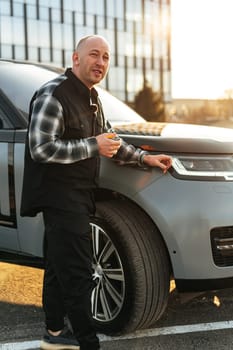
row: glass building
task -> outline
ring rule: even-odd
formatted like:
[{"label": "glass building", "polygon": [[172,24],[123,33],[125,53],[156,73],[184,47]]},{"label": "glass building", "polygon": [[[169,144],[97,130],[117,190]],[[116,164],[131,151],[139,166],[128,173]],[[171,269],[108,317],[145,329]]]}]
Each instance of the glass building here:
[{"label": "glass building", "polygon": [[97,34],[104,36],[110,43],[112,51],[111,66],[109,74],[102,83],[103,87],[122,100],[133,103],[136,93],[141,90],[146,80],[151,85],[154,91],[162,91],[165,101],[169,101],[171,96],[171,68],[170,45],[170,0],[0,0],[0,58],[36,61],[65,67],[71,65],[71,55],[79,39],[84,35]]}]

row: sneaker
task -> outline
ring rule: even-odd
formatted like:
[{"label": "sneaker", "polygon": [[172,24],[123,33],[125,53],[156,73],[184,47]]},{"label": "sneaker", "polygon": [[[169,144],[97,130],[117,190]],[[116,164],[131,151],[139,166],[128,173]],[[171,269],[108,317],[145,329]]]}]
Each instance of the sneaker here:
[{"label": "sneaker", "polygon": [[75,338],[74,336],[69,329],[65,328],[58,336],[54,336],[48,333],[47,329],[42,341],[40,347],[43,350],[80,350],[80,346],[78,342]]}]

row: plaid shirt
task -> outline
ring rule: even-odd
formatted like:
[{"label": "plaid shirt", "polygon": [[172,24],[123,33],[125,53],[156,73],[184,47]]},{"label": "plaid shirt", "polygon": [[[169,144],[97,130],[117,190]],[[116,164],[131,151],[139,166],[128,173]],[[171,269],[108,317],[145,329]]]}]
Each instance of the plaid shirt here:
[{"label": "plaid shirt", "polygon": [[[29,147],[33,160],[44,163],[59,163],[68,164],[100,155],[99,154],[97,141],[95,137],[91,137],[80,139],[74,139],[66,140],[62,138],[65,128],[62,105],[60,103],[50,92],[53,86],[49,84],[46,84],[43,92],[38,95],[33,104],[33,107],[29,129]],[[128,144],[122,140],[121,146],[113,159],[121,164],[129,164],[143,166],[143,157],[147,152]],[[63,74],[56,79],[56,83],[66,78]]]}]

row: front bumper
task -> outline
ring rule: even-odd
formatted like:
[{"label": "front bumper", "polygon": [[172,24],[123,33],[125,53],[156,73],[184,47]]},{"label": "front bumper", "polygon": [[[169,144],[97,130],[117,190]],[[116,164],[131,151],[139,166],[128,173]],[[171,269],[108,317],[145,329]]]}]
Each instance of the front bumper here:
[{"label": "front bumper", "polygon": [[[218,258],[215,251],[213,242],[218,243],[224,236],[218,236],[218,232],[224,231],[226,227],[228,234],[227,239],[229,241],[233,240],[233,229],[228,229],[233,227],[233,182],[184,181],[176,179],[168,173],[164,176],[158,177],[135,196],[134,199],[151,217],[161,233],[169,252],[175,280],[182,281],[183,286],[186,281],[202,281],[204,285],[209,279],[209,285],[213,285],[213,281],[225,279],[233,278],[233,250],[228,250],[227,263],[222,263],[224,260],[221,255],[227,253],[222,248],[218,249]],[[212,232],[215,232],[215,239],[213,240]]]}]

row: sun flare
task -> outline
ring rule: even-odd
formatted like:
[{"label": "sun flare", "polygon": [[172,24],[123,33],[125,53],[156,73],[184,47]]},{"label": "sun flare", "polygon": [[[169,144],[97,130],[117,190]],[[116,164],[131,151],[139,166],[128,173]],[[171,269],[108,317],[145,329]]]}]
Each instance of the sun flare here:
[{"label": "sun flare", "polygon": [[231,44],[231,38],[233,30],[233,23],[232,19],[233,7],[233,1],[225,0],[171,0],[172,12],[172,92],[173,98],[218,98],[224,95],[225,90],[233,89],[233,47]]}]

